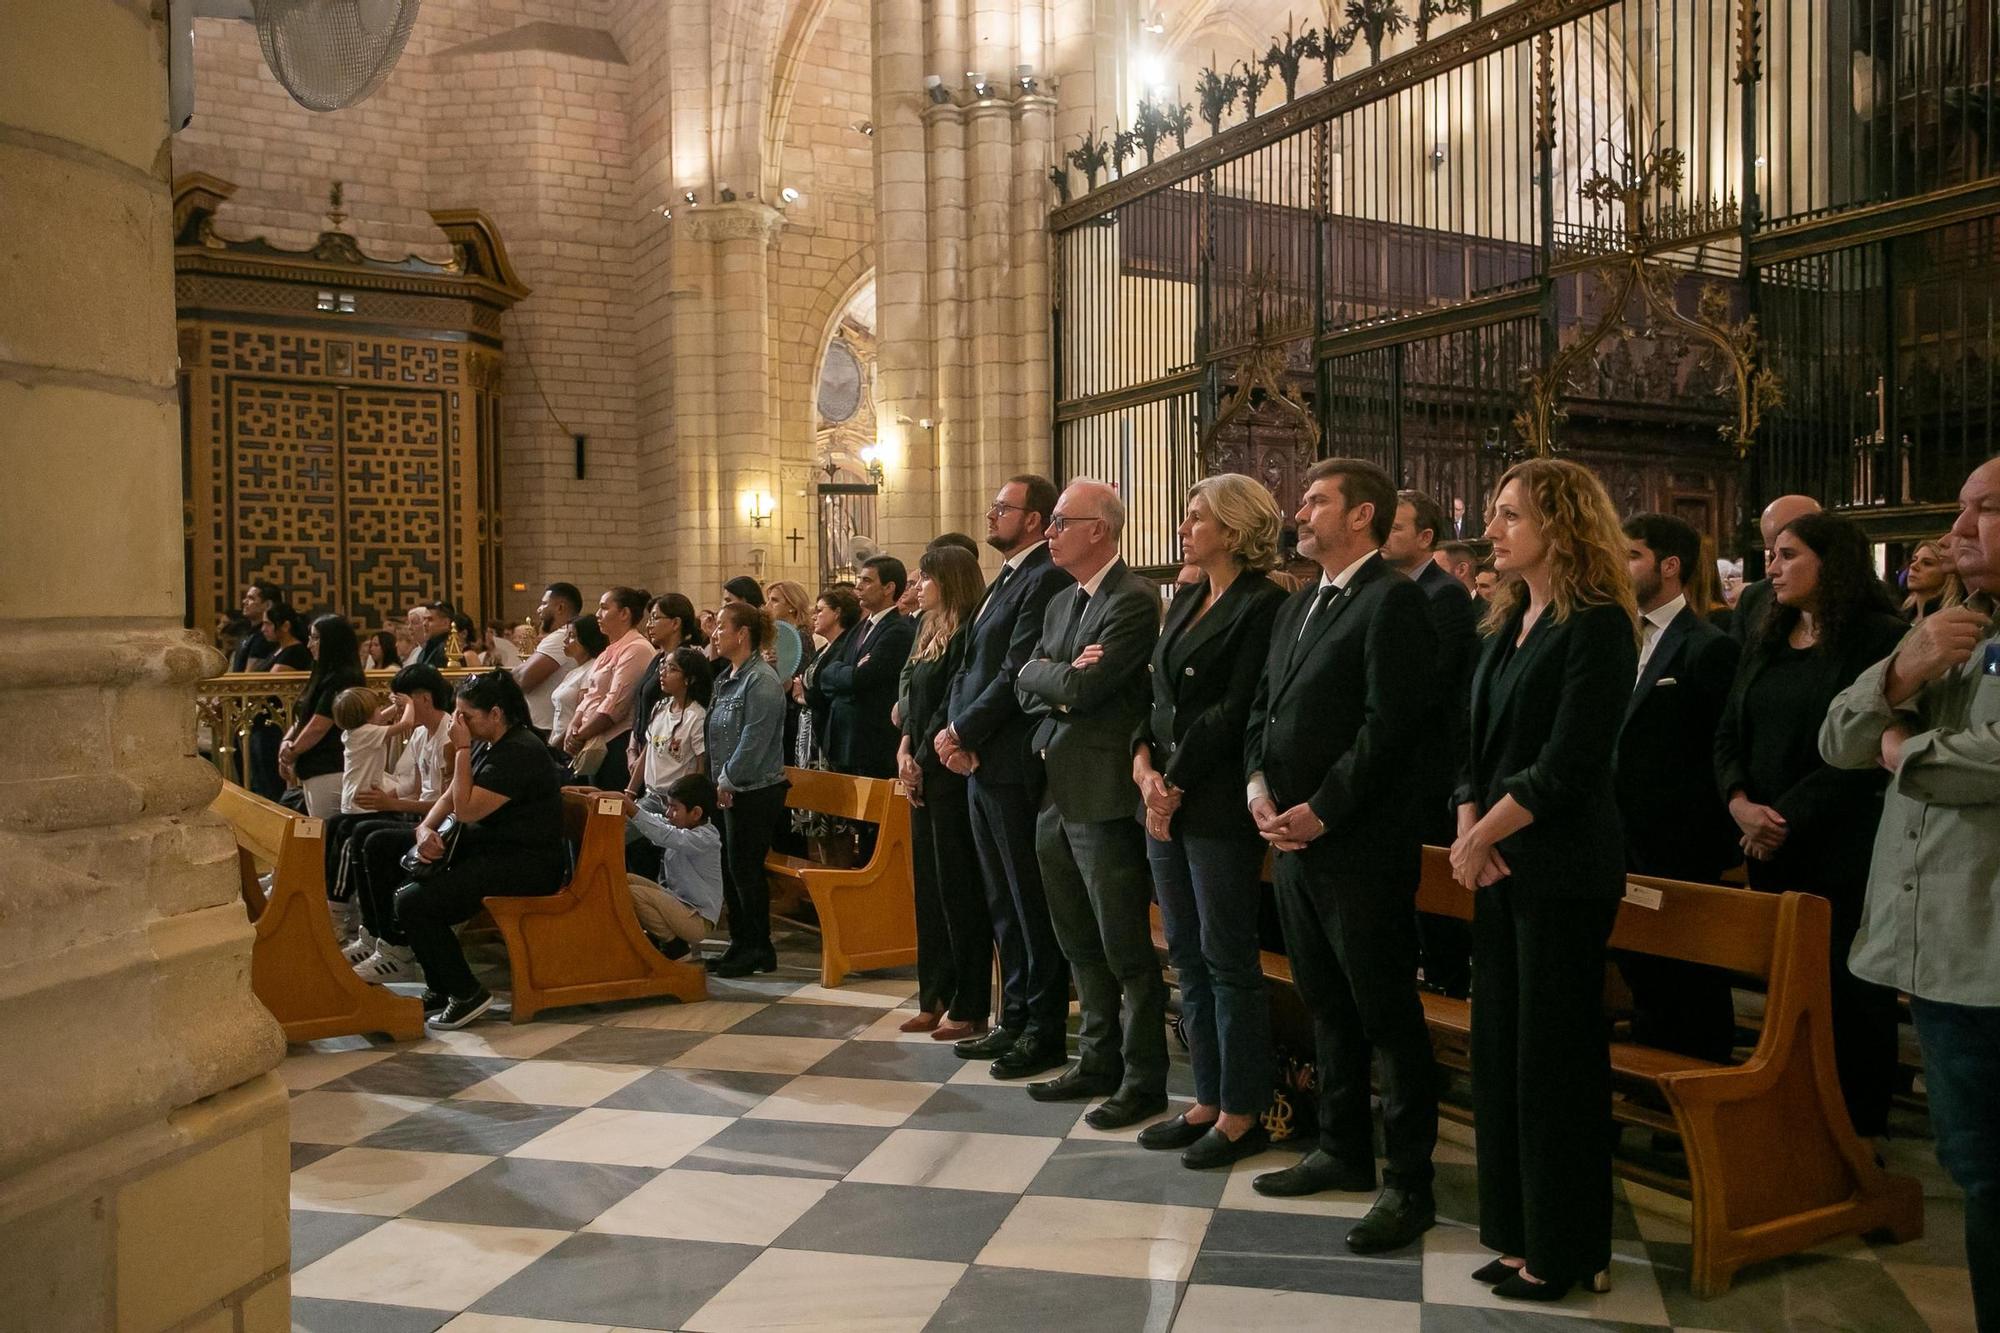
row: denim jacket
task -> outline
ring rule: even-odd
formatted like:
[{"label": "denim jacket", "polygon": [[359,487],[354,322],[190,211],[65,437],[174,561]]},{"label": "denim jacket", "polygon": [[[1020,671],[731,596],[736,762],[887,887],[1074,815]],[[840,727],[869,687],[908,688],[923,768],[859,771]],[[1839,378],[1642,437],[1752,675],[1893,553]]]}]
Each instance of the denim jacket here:
[{"label": "denim jacket", "polygon": [[783,745],[785,704],[783,689],[773,668],[759,655],[752,655],[741,668],[729,670],[716,679],[708,713],[707,750],[718,788],[731,791],[759,789],[785,781]]}]

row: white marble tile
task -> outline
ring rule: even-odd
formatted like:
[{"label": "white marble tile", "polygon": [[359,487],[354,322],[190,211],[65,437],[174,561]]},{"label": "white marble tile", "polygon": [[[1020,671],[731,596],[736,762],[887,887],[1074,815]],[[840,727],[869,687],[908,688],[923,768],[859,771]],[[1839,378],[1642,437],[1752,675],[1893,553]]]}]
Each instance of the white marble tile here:
[{"label": "white marble tile", "polygon": [[842,1043],[836,1040],[816,1038],[723,1034],[711,1038],[668,1063],[668,1067],[788,1074],[801,1074],[837,1049]]},{"label": "white marble tile", "polygon": [[590,1107],[517,1148],[510,1156],[604,1164],[661,1167],[671,1166],[734,1121],[726,1117]]},{"label": "white marble tile", "polygon": [[292,1295],[297,1296],[443,1310],[463,1310],[568,1238],[568,1233],[555,1230],[500,1227],[393,1219],[292,1275]]},{"label": "white marble tile", "polygon": [[399,1054],[399,1047],[364,1047],[337,1049],[295,1048],[278,1066],[278,1072],[289,1090],[296,1092],[312,1089]]},{"label": "white marble tile", "polygon": [[457,1099],[553,1106],[590,1107],[652,1071],[645,1066],[548,1060],[522,1061],[456,1093]]},{"label": "white marble tile", "polygon": [[453,1055],[469,1057],[531,1058],[570,1038],[590,1030],[586,1025],[538,1021],[520,1025],[483,1024],[455,1031],[432,1031],[428,1039],[411,1048],[416,1053]]},{"label": "white marble tile", "polygon": [[1329,1329],[1366,1330],[1370,1333],[1419,1333],[1423,1309],[1418,1302],[1392,1301],[1298,1291],[1282,1291],[1191,1283],[1186,1290],[1172,1327],[1173,1333],[1234,1333],[1251,1328],[1260,1333],[1322,1333]]},{"label": "white marble tile", "polygon": [[442,1327],[437,1333],[619,1333],[613,1326],[595,1323],[578,1323],[499,1315],[467,1313],[458,1316]]},{"label": "white marble tile", "polygon": [[940,1084],[887,1079],[802,1075],[779,1089],[745,1114],[742,1118],[892,1128],[900,1125],[936,1091]]},{"label": "white marble tile", "polygon": [[[1598,1294],[1577,1288],[1564,1301],[1533,1305],[1536,1313],[1642,1325],[1664,1325],[1670,1323],[1655,1273],[1640,1241],[1613,1241],[1610,1293]],[[1470,1228],[1442,1223],[1425,1234],[1423,1245],[1423,1302],[1519,1311],[1522,1304],[1496,1296],[1490,1287],[1473,1279],[1471,1274],[1496,1256],[1479,1243],[1477,1233]]]},{"label": "white marble tile", "polygon": [[897,1129],[847,1176],[848,1181],[873,1184],[919,1186],[1016,1194],[1026,1189],[1062,1141],[1056,1138],[1003,1134]]},{"label": "white marble tile", "polygon": [[[813,1003],[894,1009],[916,994],[916,982],[912,980],[851,980],[831,989],[815,984],[804,986],[784,996],[781,1003]],[[898,1015],[898,1023],[909,1015]]]},{"label": "white marble tile", "polygon": [[808,1325],[818,1333],[920,1333],[963,1273],[966,1265],[934,1261],[767,1249],[683,1326],[690,1333],[748,1333],[752,1330],[795,1329]]},{"label": "white marble tile", "polygon": [[381,1094],[316,1090],[301,1093],[290,1100],[290,1139],[296,1143],[350,1145],[433,1104],[435,1099]]},{"label": "white marble tile", "polygon": [[1023,1197],[978,1257],[979,1265],[1167,1281],[1185,1281],[1191,1269],[1211,1216],[1206,1208],[1053,1197]]},{"label": "white marble tile", "polygon": [[1295,1165],[1299,1160],[1299,1154],[1280,1150],[1268,1150],[1231,1166],[1219,1207],[1305,1215],[1358,1218],[1365,1215],[1375,1198],[1376,1191],[1349,1193],[1330,1192],[1295,1198],[1268,1197],[1256,1192],[1252,1183],[1255,1176]]},{"label": "white marble tile", "polygon": [[347,1147],[291,1173],[291,1206],[302,1209],[396,1216],[482,1168],[494,1159],[486,1155],[408,1151]]},{"label": "white marble tile", "polygon": [[928,1032],[907,1033],[900,1031],[900,1025],[908,1019],[914,1010],[898,1008],[887,1012],[852,1039],[875,1042],[919,1043],[942,1046],[948,1044],[934,1042]]},{"label": "white marble tile", "polygon": [[668,1169],[606,1211],[586,1227],[586,1231],[710,1242],[768,1246],[826,1195],[836,1182],[830,1180]]},{"label": "white marble tile", "polygon": [[606,1020],[605,1026],[632,1027],[658,1030],[721,1032],[766,1007],[762,1003],[713,999],[690,1003],[667,1003],[616,1015]]}]

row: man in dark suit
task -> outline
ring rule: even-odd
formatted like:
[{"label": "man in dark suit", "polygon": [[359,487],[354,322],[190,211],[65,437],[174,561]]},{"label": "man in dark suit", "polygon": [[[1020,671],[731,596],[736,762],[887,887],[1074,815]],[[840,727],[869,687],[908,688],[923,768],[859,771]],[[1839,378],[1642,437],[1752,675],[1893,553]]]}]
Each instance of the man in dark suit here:
[{"label": "man in dark suit", "polygon": [[[1743,585],[1732,612],[1728,632],[1740,647],[1747,647],[1753,640],[1771,600],[1771,586],[1767,578]],[[1768,561],[1770,552],[1784,528],[1798,518],[1821,510],[1820,502],[1807,495],[1788,494],[1774,499],[1762,512],[1759,523],[1761,537]]]},{"label": "man in dark suit", "polygon": [[864,617],[846,637],[847,648],[821,667],[816,684],[830,697],[828,758],[835,771],[861,776],[895,778],[900,732],[892,719],[901,673],[915,640],[915,621],[896,607],[907,583],[907,569],[897,557],[878,555],[863,562],[854,589]]},{"label": "man in dark suit", "polygon": [[1121,1128],[1158,1114],[1166,1108],[1165,988],[1150,929],[1151,876],[1142,832],[1135,818],[1140,796],[1132,775],[1131,738],[1149,711],[1148,666],[1158,634],[1160,604],[1154,587],[1131,571],[1117,551],[1126,511],[1115,489],[1099,481],[1078,478],[1060,496],[1049,530],[1052,562],[1076,581],[1050,600],[1035,653],[1016,677],[1016,692],[1024,712],[1039,718],[1030,749],[1045,761],[1049,800],[1038,814],[1036,850],[1049,910],[1081,1003],[1078,1064],[1054,1080],[1029,1086],[1030,1095],[1043,1102],[1107,1096],[1085,1119],[1101,1131]]},{"label": "man in dark suit", "polygon": [[1058,496],[1052,483],[1037,475],[1020,475],[1005,483],[987,513],[988,543],[1005,558],[977,613],[963,671],[952,683],[947,703],[948,723],[933,743],[941,762],[967,777],[972,823],[1003,973],[1000,1022],[986,1035],[961,1041],[954,1048],[962,1058],[992,1058],[999,1077],[1023,1078],[1067,1063],[1065,1040],[1069,987],[1067,968],[1049,915],[1035,849],[1037,811],[1041,795],[1041,764],[1030,753],[1031,724],[1015,693],[1015,678],[1033,654],[1050,600],[1074,580],[1052,564],[1045,535]]},{"label": "man in dark suit", "polygon": [[[449,602],[439,601],[420,605],[424,621],[424,640],[413,653],[407,665],[427,665],[443,671],[447,666],[447,646],[455,612]],[[416,627],[416,609],[412,609],[411,626]]]},{"label": "man in dark suit", "polygon": [[[1626,839],[1627,865],[1634,873],[1713,884],[1740,859],[1737,831],[1716,789],[1713,764],[1714,738],[1741,656],[1737,643],[1687,606],[1682,580],[1701,558],[1700,536],[1686,522],[1661,514],[1640,514],[1624,523],[1642,633],[1638,674],[1620,734],[1615,785]],[[1716,1062],[1727,1061],[1734,1041],[1733,1000],[1727,975],[1713,969],[1650,956],[1622,953],[1616,956],[1635,999],[1634,1038],[1641,1043]]]},{"label": "man in dark suit", "polygon": [[1387,1163],[1385,1188],[1346,1242],[1358,1254],[1405,1247],[1435,1223],[1431,1160],[1437,1129],[1437,1072],[1415,981],[1417,950],[1415,895],[1421,871],[1422,821],[1416,802],[1422,772],[1413,759],[1436,704],[1436,637],[1424,592],[1382,560],[1378,549],[1389,534],[1396,505],[1394,482],[1374,463],[1329,458],[1311,467],[1299,516],[1300,550],[1321,565],[1320,584],[1294,595],[1278,615],[1246,740],[1250,811],[1265,839],[1278,849],[1275,876],[1279,912],[1297,990],[1314,1019],[1319,1082],[1319,1143],[1299,1164],[1254,1179],[1258,1192],[1282,1196],[1375,1187],[1370,1089],[1371,1052],[1381,1053]]},{"label": "man in dark suit", "polygon": [[[1470,678],[1478,647],[1477,614],[1473,600],[1463,583],[1434,559],[1444,517],[1435,499],[1418,490],[1398,492],[1395,520],[1381,550],[1385,560],[1425,591],[1438,647],[1436,716],[1438,723],[1427,728],[1418,746],[1420,829],[1425,843],[1448,848],[1456,838],[1456,828],[1450,798],[1469,743]],[[1459,999],[1470,993],[1470,924],[1455,917],[1418,914],[1423,976],[1428,986]]]}]

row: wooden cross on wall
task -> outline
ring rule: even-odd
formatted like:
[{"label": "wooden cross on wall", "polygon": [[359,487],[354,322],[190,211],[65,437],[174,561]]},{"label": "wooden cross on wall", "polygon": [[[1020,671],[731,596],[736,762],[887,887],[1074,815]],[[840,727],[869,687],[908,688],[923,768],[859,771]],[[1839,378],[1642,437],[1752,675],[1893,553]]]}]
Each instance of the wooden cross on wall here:
[{"label": "wooden cross on wall", "polygon": [[792,532],[783,539],[791,544],[790,558],[792,563],[796,563],[798,559],[798,546],[804,539],[795,526]]}]

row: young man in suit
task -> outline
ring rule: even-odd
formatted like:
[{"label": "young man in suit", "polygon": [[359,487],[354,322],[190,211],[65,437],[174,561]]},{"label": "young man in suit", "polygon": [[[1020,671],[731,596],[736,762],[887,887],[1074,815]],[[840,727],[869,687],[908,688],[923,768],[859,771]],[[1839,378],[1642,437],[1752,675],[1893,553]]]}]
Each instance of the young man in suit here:
[{"label": "young man in suit", "polygon": [[1397,507],[1394,484],[1380,467],[1357,459],[1326,459],[1311,467],[1298,519],[1300,549],[1323,569],[1318,585],[1294,594],[1277,618],[1245,745],[1249,808],[1262,834],[1278,851],[1275,875],[1279,912],[1298,993],[1313,1016],[1320,1081],[1318,1146],[1297,1165],[1255,1178],[1258,1192],[1280,1196],[1375,1188],[1370,1076],[1371,1054],[1382,1055],[1387,1185],[1346,1243],[1356,1253],[1377,1253],[1409,1245],[1435,1222],[1432,1157],[1437,1130],[1437,1074],[1416,983],[1417,945],[1415,895],[1421,872],[1420,745],[1437,703],[1437,641],[1426,596],[1379,555]]},{"label": "young man in suit", "polygon": [[947,702],[948,723],[933,742],[940,761],[967,778],[973,828],[1003,975],[1000,1021],[988,1034],[956,1043],[961,1058],[992,1058],[995,1076],[1019,1079],[1064,1065],[1069,978],[1046,903],[1034,845],[1042,775],[1029,750],[1031,725],[1015,693],[1015,679],[1034,652],[1049,601],[1074,580],[1052,563],[1045,534],[1057,500],[1056,488],[1045,477],[1023,474],[1004,484],[987,513],[988,543],[1005,557],[975,619],[964,669],[953,682]]},{"label": "young man in suit", "polygon": [[1132,572],[1117,552],[1126,511],[1115,489],[1101,482],[1078,478],[1061,495],[1049,527],[1052,562],[1076,581],[1049,601],[1035,653],[1015,679],[1022,711],[1038,719],[1030,749],[1045,762],[1049,798],[1036,819],[1036,852],[1052,920],[1082,1005],[1078,1064],[1054,1080],[1029,1086],[1030,1095],[1043,1102],[1107,1096],[1085,1119],[1098,1130],[1122,1129],[1166,1109],[1165,987],[1150,932],[1151,879],[1142,832],[1135,818],[1140,799],[1130,760],[1131,738],[1147,714],[1150,689],[1146,670],[1158,635],[1159,601],[1153,586]]},{"label": "young man in suit", "polygon": [[[1417,490],[1398,492],[1395,520],[1381,550],[1385,560],[1425,591],[1438,646],[1436,715],[1443,723],[1427,729],[1420,744],[1420,826],[1425,843],[1449,848],[1457,833],[1450,798],[1469,739],[1470,677],[1478,646],[1477,609],[1463,583],[1433,558],[1445,518],[1435,499]],[[1470,924],[1455,917],[1419,914],[1419,928],[1423,976],[1428,987],[1461,999],[1470,992]]]},{"label": "young man in suit", "polygon": [[[1635,873],[1711,884],[1739,860],[1737,831],[1717,791],[1713,766],[1714,738],[1741,656],[1737,643],[1687,606],[1683,580],[1702,558],[1700,536],[1683,520],[1660,514],[1640,514],[1625,521],[1628,560],[1641,619],[1639,670],[1621,729],[1615,783],[1626,838],[1627,866]],[[1716,1062],[1727,1061],[1734,1041],[1733,1001],[1727,976],[1713,969],[1645,955],[1619,954],[1617,959],[1635,998],[1634,1037],[1641,1043]]]},{"label": "young man in suit", "polygon": [[900,733],[891,717],[898,695],[901,673],[914,643],[915,619],[900,612],[897,604],[909,579],[904,564],[896,557],[883,555],[864,560],[854,588],[864,617],[846,637],[847,649],[821,668],[817,683],[830,698],[829,733],[833,743],[830,758],[833,768],[846,774],[894,779]]}]

